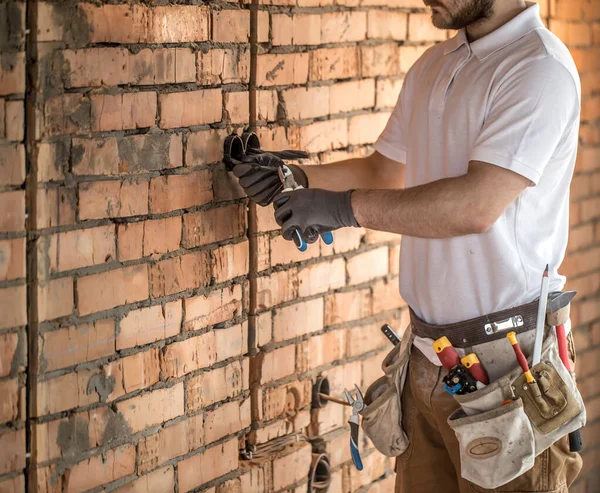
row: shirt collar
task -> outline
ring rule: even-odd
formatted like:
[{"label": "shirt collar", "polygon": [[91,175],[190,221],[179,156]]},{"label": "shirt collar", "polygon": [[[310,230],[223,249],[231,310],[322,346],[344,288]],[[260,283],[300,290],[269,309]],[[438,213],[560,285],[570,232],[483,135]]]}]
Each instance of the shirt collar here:
[{"label": "shirt collar", "polygon": [[527,8],[522,12],[506,23],[487,35],[471,43],[467,41],[465,29],[461,29],[456,36],[448,40],[444,54],[448,54],[456,50],[464,44],[468,45],[477,58],[483,59],[490,55],[496,51],[503,48],[532,31],[544,25],[540,17],[538,3],[526,2]]}]

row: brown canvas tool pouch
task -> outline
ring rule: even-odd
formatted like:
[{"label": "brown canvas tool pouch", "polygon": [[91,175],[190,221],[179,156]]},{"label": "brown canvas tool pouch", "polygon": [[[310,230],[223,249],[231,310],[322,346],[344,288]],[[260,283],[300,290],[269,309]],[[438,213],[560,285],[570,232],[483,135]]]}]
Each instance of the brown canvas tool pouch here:
[{"label": "brown canvas tool pouch", "polygon": [[562,437],[584,425],[586,417],[582,399],[571,377],[560,360],[555,336],[546,339],[542,349],[542,361],[531,369],[536,380],[535,384],[528,384],[520,367],[516,367],[504,376],[478,391],[463,395],[454,395],[461,408],[449,416],[448,423],[455,433],[459,442],[462,477],[484,488],[491,489],[496,488],[519,476],[532,467],[536,456]]},{"label": "brown canvas tool pouch", "polygon": [[403,335],[401,342],[392,349],[382,362],[382,368],[384,375],[371,384],[364,395],[365,407],[361,413],[363,430],[380,452],[386,456],[393,457],[400,455],[408,448],[409,442],[408,438],[402,427],[402,414],[401,397],[406,379],[411,348],[414,337],[408,328]]}]

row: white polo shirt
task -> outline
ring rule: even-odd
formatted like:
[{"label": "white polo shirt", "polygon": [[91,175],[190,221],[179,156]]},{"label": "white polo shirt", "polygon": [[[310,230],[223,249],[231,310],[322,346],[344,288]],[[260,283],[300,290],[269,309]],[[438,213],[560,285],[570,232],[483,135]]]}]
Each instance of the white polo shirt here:
[{"label": "white polo shirt", "polygon": [[576,158],[580,107],[580,80],[573,60],[564,44],[542,24],[537,4],[528,3],[527,9],[492,33],[471,43],[467,41],[464,30],[451,39],[431,47],[408,71],[396,106],[385,129],[375,144],[375,149],[386,157],[406,164],[406,186],[410,187],[465,174],[470,160],[483,161],[519,173],[533,182],[506,210],[488,232],[445,239],[427,239],[404,236],[402,240],[400,267],[400,294],[420,318],[432,324],[454,323],[532,301],[539,297],[541,277],[545,266],[549,262],[550,291],[562,290],[566,279],[557,272],[564,257],[568,237],[569,186]]}]

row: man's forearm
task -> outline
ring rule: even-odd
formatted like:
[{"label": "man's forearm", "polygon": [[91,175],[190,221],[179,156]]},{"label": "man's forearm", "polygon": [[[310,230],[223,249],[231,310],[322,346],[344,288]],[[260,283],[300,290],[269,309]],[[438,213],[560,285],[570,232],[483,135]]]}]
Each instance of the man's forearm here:
[{"label": "man's forearm", "polygon": [[336,191],[343,191],[360,188],[379,189],[400,188],[404,187],[404,166],[387,159],[377,153],[364,158],[358,158],[317,166],[302,166],[302,170],[306,173],[310,187]]},{"label": "man's forearm", "polygon": [[475,183],[470,183],[469,177],[465,176],[445,179],[419,186],[401,190],[356,190],[352,195],[352,206],[356,220],[362,227],[417,237],[430,238],[446,238],[484,232],[494,221],[493,213],[482,210],[480,197]]}]

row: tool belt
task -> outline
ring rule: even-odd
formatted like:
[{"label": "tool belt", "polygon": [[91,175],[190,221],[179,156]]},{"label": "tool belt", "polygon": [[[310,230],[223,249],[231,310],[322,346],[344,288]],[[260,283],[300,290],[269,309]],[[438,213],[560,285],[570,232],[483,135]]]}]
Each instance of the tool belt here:
[{"label": "tool belt", "polygon": [[536,326],[538,301],[533,302],[461,322],[441,325],[432,325],[418,318],[410,308],[411,331],[415,336],[436,339],[443,335],[447,336],[454,347],[465,348],[506,338],[506,332],[513,331],[517,333],[534,330]]},{"label": "tool belt", "polygon": [[[455,347],[468,348],[478,354],[484,366],[490,366],[491,359],[501,359],[506,361],[491,374],[488,385],[469,393],[453,396],[459,406],[446,420],[459,441],[462,478],[487,489],[494,489],[514,479],[533,467],[535,458],[556,441],[582,427],[586,421],[586,413],[582,399],[569,372],[561,361],[553,327],[546,325],[541,361],[530,369],[536,381],[528,384],[522,369],[517,363],[510,342],[506,338],[507,332],[516,331],[524,341],[529,335],[533,345],[537,314],[537,302],[528,304],[459,323],[439,326],[431,325],[419,320],[411,310],[411,323],[403,335],[402,340],[385,358],[382,364],[384,376],[375,381],[367,390],[364,400],[366,407],[361,413],[363,430],[380,452],[391,457],[401,455],[408,447],[409,441],[402,427],[402,410],[401,397],[407,374],[411,348],[415,336],[437,338],[445,334]],[[482,357],[485,352],[490,358]]]}]

